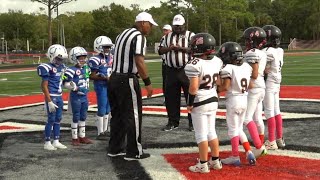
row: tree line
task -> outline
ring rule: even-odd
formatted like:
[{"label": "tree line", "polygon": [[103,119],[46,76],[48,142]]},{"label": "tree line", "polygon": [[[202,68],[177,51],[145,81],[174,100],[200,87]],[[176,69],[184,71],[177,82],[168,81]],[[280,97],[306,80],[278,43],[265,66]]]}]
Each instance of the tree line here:
[{"label": "tree line", "polygon": [[[187,28],[195,33],[202,32],[208,32],[216,38],[218,45],[227,41],[233,41],[242,42],[242,32],[247,28],[251,26],[263,26],[267,24],[272,24],[278,26],[283,32],[282,42],[289,42],[291,38],[295,38],[307,40],[320,40],[320,0],[310,0],[306,1],[296,0],[169,0],[165,2],[161,2],[161,7],[152,7],[148,9],[141,9],[137,4],[133,4],[128,8],[115,3],[87,12],[67,12],[51,19],[51,30],[52,34],[51,43],[48,34],[48,13],[44,11],[28,14],[23,13],[21,10],[16,11],[12,10],[0,14],[0,37],[2,41],[7,41],[9,50],[16,49],[27,50],[27,40],[32,50],[46,50],[50,44],[61,43],[64,41],[67,48],[78,46],[82,46],[89,50],[93,50],[93,42],[96,37],[101,35],[105,35],[109,37],[114,41],[117,35],[125,29],[132,26],[136,15],[142,11],[147,11],[152,14],[159,26],[154,29],[147,39],[149,47],[159,41],[162,35],[161,27],[165,24],[171,24],[173,16],[179,13],[183,14],[187,22]],[[71,2],[70,0],[59,0]],[[46,0],[47,3],[52,0]]]}]

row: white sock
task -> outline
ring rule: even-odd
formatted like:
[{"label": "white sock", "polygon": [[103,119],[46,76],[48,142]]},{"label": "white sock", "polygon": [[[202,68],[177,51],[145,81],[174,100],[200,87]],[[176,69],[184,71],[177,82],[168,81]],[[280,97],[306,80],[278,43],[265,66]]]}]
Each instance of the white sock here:
[{"label": "white sock", "polygon": [[85,121],[79,121],[79,137],[84,138],[85,136]]},{"label": "white sock", "polygon": [[72,121],[71,126],[72,139],[78,139],[78,123],[73,123]]},{"label": "white sock", "polygon": [[103,123],[103,132],[106,132],[108,130],[109,118],[109,114],[108,114],[104,116]]},{"label": "white sock", "polygon": [[57,140],[53,140],[53,144],[59,143],[59,139],[55,139]]},{"label": "white sock", "polygon": [[98,135],[103,132],[103,119],[104,117],[97,116],[96,125],[98,133]]}]

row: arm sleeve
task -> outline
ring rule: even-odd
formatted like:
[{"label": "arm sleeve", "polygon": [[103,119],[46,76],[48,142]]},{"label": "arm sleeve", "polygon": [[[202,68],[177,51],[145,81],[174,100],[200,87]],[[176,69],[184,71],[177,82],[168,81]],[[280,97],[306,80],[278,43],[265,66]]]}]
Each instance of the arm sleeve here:
[{"label": "arm sleeve", "polygon": [[187,64],[184,69],[185,73],[188,78],[197,77],[201,76],[200,75],[201,69],[200,71],[200,66],[196,66],[200,64],[201,63],[196,63],[198,64],[194,65],[191,63],[189,64]]},{"label": "arm sleeve", "polygon": [[260,59],[257,53],[251,50],[249,51],[244,55],[244,59],[246,62],[254,64],[255,63],[259,63]]},{"label": "arm sleeve", "polygon": [[228,63],[224,68],[220,70],[220,75],[222,79],[226,78],[230,78],[231,80],[232,74],[232,69],[230,65]]},{"label": "arm sleeve", "polygon": [[146,38],[142,35],[138,35],[137,37],[136,35],[135,54],[137,55],[141,55],[145,56],[146,46]]}]

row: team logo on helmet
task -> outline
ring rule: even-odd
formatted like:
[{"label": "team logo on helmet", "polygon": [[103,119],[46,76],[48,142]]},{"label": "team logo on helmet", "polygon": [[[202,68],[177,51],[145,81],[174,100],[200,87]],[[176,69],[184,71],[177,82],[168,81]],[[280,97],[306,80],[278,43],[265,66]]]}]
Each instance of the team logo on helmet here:
[{"label": "team logo on helmet", "polygon": [[257,30],[255,33],[255,34],[258,38],[260,35],[259,31]]},{"label": "team logo on helmet", "polygon": [[196,45],[200,45],[203,44],[203,37],[198,37],[200,38],[197,38],[195,43]]}]

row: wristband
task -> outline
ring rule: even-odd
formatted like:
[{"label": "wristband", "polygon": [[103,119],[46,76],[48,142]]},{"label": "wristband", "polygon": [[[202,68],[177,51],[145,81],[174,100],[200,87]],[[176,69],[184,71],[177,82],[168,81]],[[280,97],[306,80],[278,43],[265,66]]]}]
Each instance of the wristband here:
[{"label": "wristband", "polygon": [[193,95],[189,93],[188,98],[188,106],[193,106],[195,97],[197,95]]},{"label": "wristband", "polygon": [[145,85],[145,86],[149,86],[151,83],[151,81],[149,77],[148,77],[144,79],[143,80],[143,81]]}]

